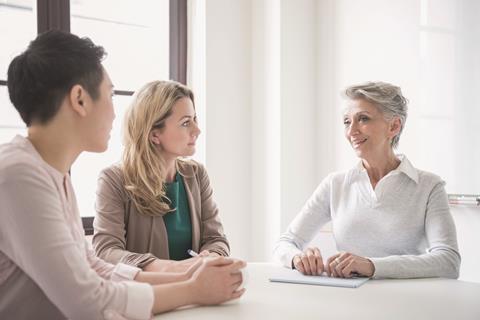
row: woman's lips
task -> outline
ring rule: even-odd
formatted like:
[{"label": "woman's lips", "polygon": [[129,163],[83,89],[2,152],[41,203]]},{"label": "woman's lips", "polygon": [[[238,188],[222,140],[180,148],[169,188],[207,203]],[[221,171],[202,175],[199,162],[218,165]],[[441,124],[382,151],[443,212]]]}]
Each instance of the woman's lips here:
[{"label": "woman's lips", "polygon": [[362,144],[366,141],[367,141],[367,138],[363,138],[365,139],[356,139],[351,141],[352,146],[355,148],[361,145]]}]

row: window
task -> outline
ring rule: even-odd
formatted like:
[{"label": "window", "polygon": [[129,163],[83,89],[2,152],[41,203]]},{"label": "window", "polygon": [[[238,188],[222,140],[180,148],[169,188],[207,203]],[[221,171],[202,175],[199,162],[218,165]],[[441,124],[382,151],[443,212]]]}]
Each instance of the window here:
[{"label": "window", "polygon": [[[114,97],[114,104],[116,116],[107,151],[101,154],[82,153],[72,168],[72,182],[76,191],[79,209],[82,216],[93,216],[97,178],[101,170],[120,160],[122,151],[121,128],[125,111],[131,101],[131,93],[137,90],[148,81],[159,79],[169,79],[169,0],[145,0],[139,1],[121,0],[111,0],[98,2],[94,0],[80,0],[72,3],[71,10],[71,32],[80,36],[88,36],[95,43],[101,44],[107,52],[107,56],[104,61],[104,65],[109,74],[116,89],[123,93]],[[136,8],[133,12],[132,7]]]},{"label": "window", "polygon": [[[131,100],[133,92],[146,82],[156,79],[171,79],[186,83],[187,0],[106,0],[101,2],[90,0],[45,0],[41,1],[27,0],[0,0],[0,32],[2,48],[0,54],[0,143],[8,142],[17,134],[26,134],[26,128],[9,100],[6,84],[6,72],[11,59],[23,50],[38,32],[53,29],[58,29],[91,38],[95,43],[104,46],[108,54],[104,64],[114,83],[116,92],[114,102],[116,117],[113,127],[108,152],[101,154],[82,154],[71,169],[72,179],[76,192],[81,216],[88,217],[83,219],[90,227],[94,209],[96,182],[100,170],[120,160],[122,147],[120,130],[124,112]],[[87,234],[93,231],[86,227]]]},{"label": "window", "polygon": [[0,115],[1,113],[0,122],[0,144],[8,142],[17,134],[26,135],[26,128],[18,113],[10,102],[7,87],[5,86],[0,86]]},{"label": "window", "polygon": [[[1,38],[0,63],[0,143],[4,143],[9,141],[17,134],[25,134],[26,130],[24,125],[18,114],[11,104],[9,99],[7,87],[5,86],[6,82],[8,66],[13,57],[20,53],[25,47],[28,42],[36,36],[36,24],[34,0],[24,1],[20,0],[10,1],[4,0],[0,2],[0,32]],[[10,31],[15,28],[15,32]]]},{"label": "window", "polygon": [[112,79],[116,88],[133,91],[137,89],[148,81],[169,78],[169,0],[144,0],[140,1],[128,0],[105,0],[101,1],[89,0],[81,0],[72,3],[71,12],[71,32],[80,36],[87,36],[104,47],[108,54],[104,64]]}]

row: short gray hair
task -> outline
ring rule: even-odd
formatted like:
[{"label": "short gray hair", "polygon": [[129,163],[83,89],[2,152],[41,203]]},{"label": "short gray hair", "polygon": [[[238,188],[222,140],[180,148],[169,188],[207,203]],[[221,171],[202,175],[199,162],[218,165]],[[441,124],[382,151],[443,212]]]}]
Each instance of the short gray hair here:
[{"label": "short gray hair", "polygon": [[404,128],[407,117],[408,105],[407,107],[408,101],[402,94],[400,87],[384,82],[368,82],[363,84],[347,87],[344,93],[347,97],[353,100],[362,99],[374,104],[388,121],[396,117],[400,118],[401,125],[399,133],[392,139],[391,146],[395,149],[398,145],[400,136]]}]

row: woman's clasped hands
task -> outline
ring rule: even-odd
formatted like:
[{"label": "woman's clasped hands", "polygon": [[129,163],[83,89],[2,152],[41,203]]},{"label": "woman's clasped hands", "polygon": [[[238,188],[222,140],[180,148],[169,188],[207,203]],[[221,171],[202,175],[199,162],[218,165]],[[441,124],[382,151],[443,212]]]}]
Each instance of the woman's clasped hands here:
[{"label": "woman's clasped hands", "polygon": [[328,277],[349,278],[360,276],[365,277],[370,277],[374,275],[375,268],[372,262],[367,258],[363,257],[347,252],[340,252],[328,258],[325,264],[320,251],[317,247],[305,249],[302,253],[294,256],[292,262],[293,267],[303,274],[308,275],[321,275],[324,271]]}]

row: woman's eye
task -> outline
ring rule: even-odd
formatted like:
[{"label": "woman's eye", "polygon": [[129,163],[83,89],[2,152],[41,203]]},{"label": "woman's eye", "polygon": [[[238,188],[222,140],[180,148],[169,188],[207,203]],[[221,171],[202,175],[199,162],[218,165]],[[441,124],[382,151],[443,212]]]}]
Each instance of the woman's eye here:
[{"label": "woman's eye", "polygon": [[190,123],[190,121],[187,121],[181,124],[183,125],[181,126],[188,127]]},{"label": "woman's eye", "polygon": [[343,123],[345,126],[349,126],[350,125],[350,121],[347,119],[346,118],[343,122]]},{"label": "woman's eye", "polygon": [[360,117],[359,116],[359,121],[365,122],[369,120],[369,118],[364,116]]}]

